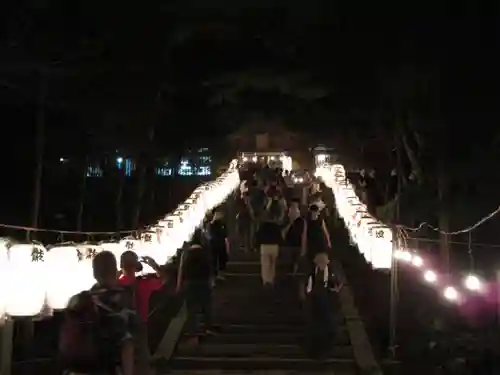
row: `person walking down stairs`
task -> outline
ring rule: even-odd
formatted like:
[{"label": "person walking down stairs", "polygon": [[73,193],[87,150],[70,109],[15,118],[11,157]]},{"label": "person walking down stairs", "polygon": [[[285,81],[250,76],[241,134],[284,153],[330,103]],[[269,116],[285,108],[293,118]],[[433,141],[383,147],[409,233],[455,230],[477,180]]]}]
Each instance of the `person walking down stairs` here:
[{"label": "person walking down stairs", "polygon": [[215,279],[223,281],[224,279],[224,274],[228,260],[229,243],[226,225],[223,213],[220,209],[215,211],[209,228],[210,234],[210,247],[212,254],[213,268]]},{"label": "person walking down stairs", "polygon": [[275,186],[268,189],[267,199],[260,227],[258,233],[258,241],[260,245],[261,271],[261,276],[264,287],[271,288],[274,286],[276,270],[276,265],[279,254],[279,247],[282,241],[281,227],[286,213],[286,203],[283,197],[280,196]]}]

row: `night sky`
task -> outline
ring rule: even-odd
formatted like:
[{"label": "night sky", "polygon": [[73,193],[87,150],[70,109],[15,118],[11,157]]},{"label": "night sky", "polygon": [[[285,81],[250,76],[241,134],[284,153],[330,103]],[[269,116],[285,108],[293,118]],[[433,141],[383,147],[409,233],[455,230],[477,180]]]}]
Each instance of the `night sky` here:
[{"label": "night sky", "polygon": [[85,155],[97,156],[118,148],[135,154],[144,149],[149,124],[155,124],[154,153],[171,154],[199,141],[207,143],[237,128],[252,116],[279,118],[289,127],[328,137],[345,153],[374,138],[384,138],[374,153],[390,153],[395,122],[410,122],[426,140],[429,164],[443,148],[452,164],[468,164],[475,179],[481,170],[496,170],[498,77],[498,5],[479,1],[457,2],[263,1],[176,1],[120,2],[31,0],[23,2],[9,2],[0,4],[0,110],[7,147],[3,147],[5,170],[24,171],[11,184],[31,184],[34,161],[35,125],[42,81],[46,84],[45,108],[47,157],[57,159],[59,154],[81,157]]}]

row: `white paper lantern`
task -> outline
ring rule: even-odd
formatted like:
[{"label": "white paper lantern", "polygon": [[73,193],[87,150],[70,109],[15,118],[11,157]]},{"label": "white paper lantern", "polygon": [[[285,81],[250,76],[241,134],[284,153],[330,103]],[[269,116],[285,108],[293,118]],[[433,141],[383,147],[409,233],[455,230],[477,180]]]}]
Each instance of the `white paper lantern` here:
[{"label": "white paper lantern", "polygon": [[3,319],[5,315],[5,312],[8,295],[7,296],[7,291],[9,283],[10,283],[7,277],[8,273],[8,247],[10,246],[10,242],[8,239],[0,238],[0,282],[2,286],[0,289],[0,319]]},{"label": "white paper lantern", "polygon": [[174,255],[177,250],[181,247],[184,241],[183,234],[180,230],[181,224],[179,215],[169,215],[164,220],[166,228],[165,229],[166,236],[170,239],[171,245],[173,247]]},{"label": "white paper lantern", "polygon": [[82,291],[84,287],[81,282],[79,271],[79,253],[76,246],[55,246],[46,252],[45,261],[48,272],[47,283],[47,303],[53,309],[59,310],[66,308],[69,300],[72,296]]},{"label": "white paper lantern", "polygon": [[77,268],[75,272],[78,276],[79,281],[81,290],[89,290],[96,282],[93,275],[93,271],[92,262],[94,258],[98,253],[102,251],[102,247],[98,245],[89,243],[82,243],[76,245],[78,253],[79,260]]},{"label": "white paper lantern", "polygon": [[41,245],[37,244],[14,244],[8,249],[9,257],[8,268],[7,273],[8,287],[6,287],[7,293],[6,313],[12,316],[21,316],[25,317],[38,315],[42,310],[45,304],[46,296],[47,278],[48,272],[56,272],[59,270],[52,270],[47,267],[45,260],[46,249]]},{"label": "white paper lantern", "polygon": [[373,229],[372,234],[372,264],[374,268],[383,269],[390,269],[392,264],[392,232],[390,228],[383,225]]},{"label": "white paper lantern", "polygon": [[[139,246],[135,251],[139,257],[148,256],[154,259],[158,264],[158,252],[160,251],[158,237],[156,231],[149,229],[149,230],[142,232],[140,236],[141,241]],[[147,274],[156,272],[148,265],[143,263],[143,273]]]},{"label": "white paper lantern", "polygon": [[175,254],[176,248],[173,247],[172,242],[168,235],[168,232],[166,226],[163,221],[153,228],[156,232],[158,239],[158,244],[154,250],[153,249],[154,253],[153,257],[158,264],[161,265],[166,264],[171,257]]}]

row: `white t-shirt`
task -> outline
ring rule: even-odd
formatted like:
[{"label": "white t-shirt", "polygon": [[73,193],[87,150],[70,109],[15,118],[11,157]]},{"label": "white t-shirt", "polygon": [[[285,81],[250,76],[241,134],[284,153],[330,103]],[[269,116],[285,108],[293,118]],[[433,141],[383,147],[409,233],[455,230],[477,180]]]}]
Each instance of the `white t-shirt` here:
[{"label": "white t-shirt", "polygon": [[240,192],[242,196],[247,190],[248,192],[247,182],[246,180],[245,180],[241,182],[240,187]]},{"label": "white t-shirt", "polygon": [[323,209],[324,209],[326,205],[321,199],[318,199],[316,200],[312,202],[311,202],[310,206],[313,205],[319,206],[318,207],[320,213]]}]

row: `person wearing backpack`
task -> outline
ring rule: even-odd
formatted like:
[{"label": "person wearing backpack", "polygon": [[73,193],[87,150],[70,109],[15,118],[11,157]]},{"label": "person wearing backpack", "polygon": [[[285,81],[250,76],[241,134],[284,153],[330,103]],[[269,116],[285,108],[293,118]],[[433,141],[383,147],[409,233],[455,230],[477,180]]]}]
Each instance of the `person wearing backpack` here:
[{"label": "person wearing backpack", "polygon": [[286,202],[278,193],[276,187],[271,186],[267,192],[267,198],[262,218],[261,224],[258,231],[258,241],[260,245],[261,269],[261,276],[264,287],[268,288],[272,288],[275,281],[276,265],[279,254],[279,247],[282,241],[281,226],[283,222],[286,210]]},{"label": "person wearing backpack", "polygon": [[137,333],[138,321],[134,307],[134,303],[129,292],[119,285],[117,261],[113,253],[105,250],[96,255],[93,261],[93,273],[97,282],[91,290],[82,292],[72,297],[68,304],[63,322],[60,329],[59,344],[59,359],[62,369],[69,374],[134,375],[134,339]]}]

